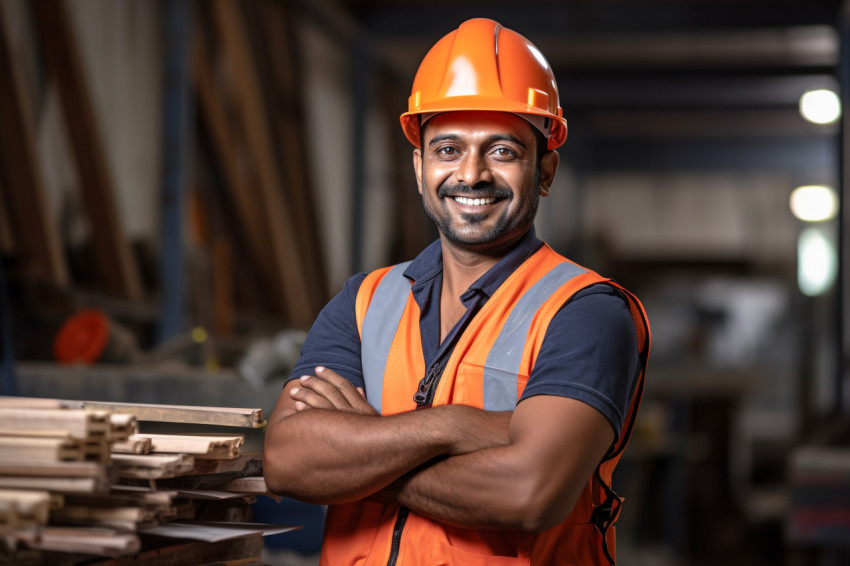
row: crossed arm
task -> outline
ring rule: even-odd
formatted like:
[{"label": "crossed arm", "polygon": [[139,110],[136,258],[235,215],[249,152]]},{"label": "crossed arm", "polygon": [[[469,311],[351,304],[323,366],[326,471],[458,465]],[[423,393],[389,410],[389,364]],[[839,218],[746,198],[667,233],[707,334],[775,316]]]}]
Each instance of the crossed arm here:
[{"label": "crossed arm", "polygon": [[371,496],[395,501],[419,513],[447,523],[474,528],[513,528],[536,531],[556,525],[569,514],[586,482],[614,439],[614,430],[603,415],[585,403],[568,398],[540,395],[525,400],[512,412],[493,413],[462,405],[441,406],[390,416],[378,416],[352,384],[327,368],[317,368],[316,374],[287,383],[268,423],[264,451],[264,472],[268,486],[273,492],[310,502],[328,504],[351,501]]}]

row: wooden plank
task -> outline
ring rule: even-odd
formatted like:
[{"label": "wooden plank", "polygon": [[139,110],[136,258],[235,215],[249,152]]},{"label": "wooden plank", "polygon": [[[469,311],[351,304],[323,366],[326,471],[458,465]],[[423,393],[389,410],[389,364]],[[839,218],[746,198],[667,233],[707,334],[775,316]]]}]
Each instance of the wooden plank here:
[{"label": "wooden plank", "polygon": [[177,507],[175,501],[178,497],[179,492],[175,490],[165,491],[154,491],[149,488],[122,486],[114,486],[107,495],[83,497],[66,497],[67,503],[77,505],[88,505],[101,507],[114,506],[140,506],[153,512],[157,522],[169,521],[177,518]]},{"label": "wooden plank", "polygon": [[18,517],[17,512],[11,502],[2,500],[0,500],[0,536],[6,536],[13,530],[18,527]]},{"label": "wooden plank", "polygon": [[254,494],[264,495],[273,499],[278,502],[282,501],[282,497],[271,492],[268,488],[262,475],[255,477],[248,477],[233,479],[216,486],[217,489],[239,493]]},{"label": "wooden plank", "polygon": [[114,442],[126,441],[132,435],[137,433],[138,429],[137,421],[134,415],[124,414],[117,414],[111,413],[109,417],[110,428],[109,426],[107,437],[109,441]]},{"label": "wooden plank", "polygon": [[84,450],[79,440],[68,438],[40,437],[0,437],[0,464],[12,464],[19,460],[38,461],[50,461],[54,462],[67,461],[82,461],[84,457]]},{"label": "wooden plank", "polygon": [[51,495],[46,491],[39,491],[17,490],[0,489],[0,500],[9,503],[15,510],[19,518],[25,518],[30,519],[41,525],[47,524],[50,511],[51,501]]},{"label": "wooden plank", "polygon": [[89,90],[84,69],[64,0],[39,0],[32,4],[47,66],[58,87],[64,119],[80,182],[80,188],[88,215],[96,261],[101,282],[110,293],[129,299],[142,299],[142,286],[134,256],[122,228],[104,145]]},{"label": "wooden plank", "polygon": [[80,402],[86,409],[105,411],[120,414],[132,414],[140,421],[170,422],[179,423],[204,424],[253,428],[264,426],[262,409],[173,405],[104,402],[96,401],[85,401]]},{"label": "wooden plank", "polygon": [[101,478],[105,481],[108,475],[106,468],[103,464],[91,462],[55,462],[31,461],[16,457],[13,461],[0,463],[0,476],[12,476],[25,475],[41,477],[67,477],[71,478],[78,477]]},{"label": "wooden plank", "polygon": [[195,459],[193,468],[172,478],[157,480],[156,485],[158,489],[214,489],[223,482],[240,477],[257,476],[262,475],[262,456],[258,453],[244,453],[237,458],[232,460],[216,459]]},{"label": "wooden plank", "polygon": [[205,435],[179,435],[157,434],[138,434],[133,438],[146,438],[150,440],[152,445],[151,451],[155,453],[182,453],[191,454],[196,458],[232,459],[238,457],[241,451],[241,447],[244,443],[244,435],[221,436]]},{"label": "wooden plank", "polygon": [[29,437],[52,438],[71,438],[67,431],[61,429],[49,430],[12,430],[0,429],[0,437],[23,437],[21,436]]},{"label": "wooden plank", "polygon": [[111,449],[111,443],[104,438],[100,438],[98,439],[90,439],[83,442],[83,446],[84,460],[98,462],[108,462],[110,459]]},{"label": "wooden plank", "polygon": [[243,453],[237,458],[229,460],[218,460],[196,459],[192,470],[188,475],[194,475],[235,474],[242,476],[255,475],[257,471],[262,472],[262,454],[255,452]]},{"label": "wooden plank", "polygon": [[110,428],[109,416],[106,412],[90,410],[57,409],[0,408],[0,430],[13,431],[19,431],[22,435],[29,431],[37,432],[42,431],[63,431],[72,437],[78,439],[89,439],[93,437],[105,438]]},{"label": "wooden plank", "polygon": [[16,537],[28,547],[36,550],[108,556],[119,556],[137,553],[142,546],[139,538],[136,534],[120,533],[111,529],[79,527],[69,527],[49,527],[29,532],[16,532]]},{"label": "wooden plank", "polygon": [[131,556],[121,557],[96,565],[98,566],[185,566],[189,564],[220,564],[228,561],[250,559],[255,562],[260,560],[263,544],[263,538],[261,534],[257,534],[242,538],[212,543],[197,541],[174,543],[163,543],[159,546],[149,547]]},{"label": "wooden plank", "polygon": [[0,411],[5,408],[16,408],[18,398],[24,406],[20,408],[38,407],[74,409],[85,409],[89,411],[112,413],[108,418],[114,422],[114,415],[132,415],[139,421],[169,422],[257,428],[265,425],[261,408],[243,408],[129,403],[94,401],[64,400],[33,398],[0,397]]},{"label": "wooden plank", "polygon": [[3,126],[0,130],[0,156],[6,176],[5,188],[10,209],[6,210],[1,201],[0,207],[4,212],[0,222],[5,248],[12,237],[10,228],[14,226],[16,235],[15,242],[21,254],[26,260],[26,270],[29,275],[46,280],[56,285],[67,286],[69,281],[68,271],[55,222],[51,217],[40,166],[31,108],[23,86],[23,81],[17,61],[13,55],[2,11],[0,11],[0,122]]},{"label": "wooden plank", "polygon": [[112,454],[112,461],[119,477],[137,479],[152,479],[169,478],[184,475],[193,469],[194,460],[192,456],[183,454],[167,455],[144,455]]},{"label": "wooden plank", "polygon": [[0,487],[14,489],[28,489],[47,490],[52,492],[71,493],[86,493],[101,492],[108,488],[108,482],[92,477],[42,477],[2,475],[0,479]]},{"label": "wooden plank", "polygon": [[148,454],[151,452],[152,444],[151,439],[138,436],[139,435],[131,435],[127,440],[113,444],[112,449],[112,453],[137,454]]},{"label": "wooden plank", "polygon": [[303,275],[305,263],[294,226],[292,212],[283,195],[281,178],[277,166],[258,74],[251,52],[242,15],[237,4],[229,0],[214,0],[212,12],[214,22],[221,41],[222,52],[232,77],[231,85],[233,90],[235,112],[244,128],[245,140],[250,150],[249,154],[256,161],[258,185],[262,206],[260,221],[264,221],[268,230],[266,245],[268,250],[267,258],[273,266],[290,323],[295,327],[306,329],[311,325],[316,314],[309,304],[310,291]]},{"label": "wooden plank", "polygon": [[18,408],[41,409],[59,409],[66,408],[62,401],[56,399],[52,399],[29,397],[0,396],[0,408]]},{"label": "wooden plank", "polygon": [[226,491],[232,491],[242,493],[264,494],[269,492],[268,488],[263,477],[261,476],[257,476],[255,477],[247,477],[230,480],[219,485],[217,488]]},{"label": "wooden plank", "polygon": [[156,524],[155,511],[137,506],[123,507],[95,507],[80,505],[66,505],[60,509],[53,510],[50,514],[50,521],[56,524],[76,524],[113,527],[133,531]]},{"label": "wooden plank", "polygon": [[127,486],[121,485],[114,485],[110,493],[110,497],[115,498],[131,498],[142,502],[143,504],[157,506],[170,506],[178,495],[178,491],[174,490],[154,490],[148,487]]}]

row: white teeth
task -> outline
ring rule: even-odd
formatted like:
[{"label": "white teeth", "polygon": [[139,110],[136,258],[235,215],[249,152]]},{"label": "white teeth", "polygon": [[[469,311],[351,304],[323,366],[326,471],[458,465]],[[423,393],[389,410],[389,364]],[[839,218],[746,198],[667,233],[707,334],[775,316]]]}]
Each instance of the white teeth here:
[{"label": "white teeth", "polygon": [[496,198],[492,197],[482,198],[470,198],[458,196],[452,198],[457,202],[463,205],[478,206],[491,204],[495,202]]}]

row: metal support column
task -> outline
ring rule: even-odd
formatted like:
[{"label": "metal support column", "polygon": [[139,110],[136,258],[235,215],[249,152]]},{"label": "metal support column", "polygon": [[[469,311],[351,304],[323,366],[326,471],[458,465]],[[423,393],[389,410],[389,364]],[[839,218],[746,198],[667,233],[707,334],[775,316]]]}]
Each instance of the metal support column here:
[{"label": "metal support column", "polygon": [[840,43],[838,75],[842,113],[839,123],[839,152],[838,165],[839,181],[838,250],[839,266],[837,282],[837,310],[840,321],[838,325],[838,372],[836,388],[836,396],[839,412],[844,415],[850,415],[850,303],[847,296],[847,286],[850,281],[850,244],[847,239],[850,235],[847,228],[850,221],[850,207],[844,205],[850,201],[850,146],[850,116],[846,113],[850,105],[850,5],[845,1],[839,17],[838,28]]},{"label": "metal support column", "polygon": [[14,366],[14,352],[11,331],[11,327],[9,322],[10,316],[10,312],[5,275],[2,261],[0,261],[0,395],[13,396],[19,395],[18,386]]},{"label": "metal support column", "polygon": [[190,93],[190,46],[192,15],[192,0],[168,0],[163,3],[165,32],[164,65],[165,69],[164,94],[162,208],[161,227],[160,272],[162,291],[158,341],[165,341],[185,331],[185,305],[184,226],[186,193],[190,178],[192,135],[192,109]]}]

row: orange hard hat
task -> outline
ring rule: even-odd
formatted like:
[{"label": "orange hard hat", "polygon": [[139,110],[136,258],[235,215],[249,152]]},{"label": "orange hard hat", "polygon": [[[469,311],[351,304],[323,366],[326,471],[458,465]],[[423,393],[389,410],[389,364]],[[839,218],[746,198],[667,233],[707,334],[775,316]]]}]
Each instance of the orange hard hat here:
[{"label": "orange hard hat", "polygon": [[539,127],[548,138],[547,149],[554,149],[563,144],[567,136],[567,123],[562,115],[555,78],[550,66],[538,48],[523,36],[490,19],[476,18],[467,21],[437,42],[425,56],[414,79],[408,111],[400,116],[401,124],[406,137],[414,146],[419,147],[420,116],[449,111],[500,111],[518,114]]}]

